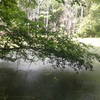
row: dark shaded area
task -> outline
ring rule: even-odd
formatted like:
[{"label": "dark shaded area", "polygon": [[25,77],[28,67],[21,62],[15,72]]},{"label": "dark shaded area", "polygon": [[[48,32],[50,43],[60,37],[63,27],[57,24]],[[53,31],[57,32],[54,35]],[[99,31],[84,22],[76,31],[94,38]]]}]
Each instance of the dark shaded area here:
[{"label": "dark shaded area", "polygon": [[81,74],[77,74],[69,72],[63,71],[62,72],[56,71],[49,71],[45,70],[37,71],[32,70],[26,71],[22,71],[20,70],[18,71],[15,69],[4,66],[1,66],[3,64],[0,64],[0,96],[0,100],[96,100],[100,99],[96,97],[95,94],[96,89],[95,85],[93,81],[89,80],[89,77]]}]

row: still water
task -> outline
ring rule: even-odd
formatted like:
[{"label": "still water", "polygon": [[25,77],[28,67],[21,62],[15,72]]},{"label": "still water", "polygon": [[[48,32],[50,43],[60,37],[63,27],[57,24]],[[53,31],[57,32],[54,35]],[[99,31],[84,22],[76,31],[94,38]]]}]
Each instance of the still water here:
[{"label": "still water", "polygon": [[0,60],[0,100],[100,100],[100,63],[99,63],[96,61],[94,61],[94,71],[84,71],[78,74],[75,73],[75,72],[67,70],[66,71],[62,71],[57,69],[52,69],[52,67],[50,65],[46,64],[44,64],[40,61],[36,63],[31,63],[20,61],[18,61],[14,63]]}]

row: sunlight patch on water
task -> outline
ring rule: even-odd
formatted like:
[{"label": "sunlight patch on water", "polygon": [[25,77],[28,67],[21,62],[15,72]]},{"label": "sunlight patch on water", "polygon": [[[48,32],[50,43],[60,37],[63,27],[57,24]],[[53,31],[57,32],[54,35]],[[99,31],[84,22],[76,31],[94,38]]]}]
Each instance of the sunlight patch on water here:
[{"label": "sunlight patch on water", "polygon": [[78,42],[79,41],[83,43],[97,47],[100,47],[100,38],[85,38],[81,39],[83,38],[78,38]]}]

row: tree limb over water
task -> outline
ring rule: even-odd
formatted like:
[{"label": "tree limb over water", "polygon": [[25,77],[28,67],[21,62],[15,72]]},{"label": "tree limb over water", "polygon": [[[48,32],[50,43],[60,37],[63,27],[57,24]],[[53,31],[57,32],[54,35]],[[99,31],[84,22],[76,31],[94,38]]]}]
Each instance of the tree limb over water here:
[{"label": "tree limb over water", "polygon": [[[1,20],[0,21],[4,22],[7,25],[2,26],[2,30],[7,34],[0,36],[0,58],[3,59],[12,61],[16,61],[17,59],[21,59],[28,60],[33,62],[36,58],[44,60],[47,58],[49,58],[49,62],[53,64],[52,65],[57,67],[60,68],[65,68],[68,66],[72,67],[75,71],[85,69],[89,69],[91,70],[93,66],[92,65],[95,58],[99,60],[100,58],[99,56],[88,51],[89,48],[86,45],[73,40],[67,36],[63,34],[60,36],[58,35],[62,33],[58,31],[54,32],[49,31],[51,30],[47,30],[45,29],[42,21],[30,21],[27,17],[25,13],[17,6],[17,3],[13,2],[13,0],[4,0],[0,2],[2,2],[2,6],[0,6],[0,7],[2,10],[2,11],[0,10],[0,14],[1,12],[2,16],[0,16]],[[8,29],[9,31],[9,32],[5,30]]]}]

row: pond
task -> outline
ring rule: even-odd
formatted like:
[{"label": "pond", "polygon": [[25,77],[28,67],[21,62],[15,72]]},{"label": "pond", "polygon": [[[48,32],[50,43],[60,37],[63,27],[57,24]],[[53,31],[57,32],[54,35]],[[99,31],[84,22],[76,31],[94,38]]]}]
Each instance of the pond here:
[{"label": "pond", "polygon": [[[100,77],[99,79],[100,73],[100,63],[96,61],[94,61],[94,70],[92,71],[82,71],[81,73],[77,74],[75,72],[68,70],[64,70],[52,69],[52,67],[50,65],[46,64],[44,64],[40,61],[36,63],[31,63],[20,61],[20,60],[14,63],[1,60],[0,63],[0,100],[100,100]],[[100,52],[100,48],[95,47],[97,48],[93,49],[93,52]]]}]

